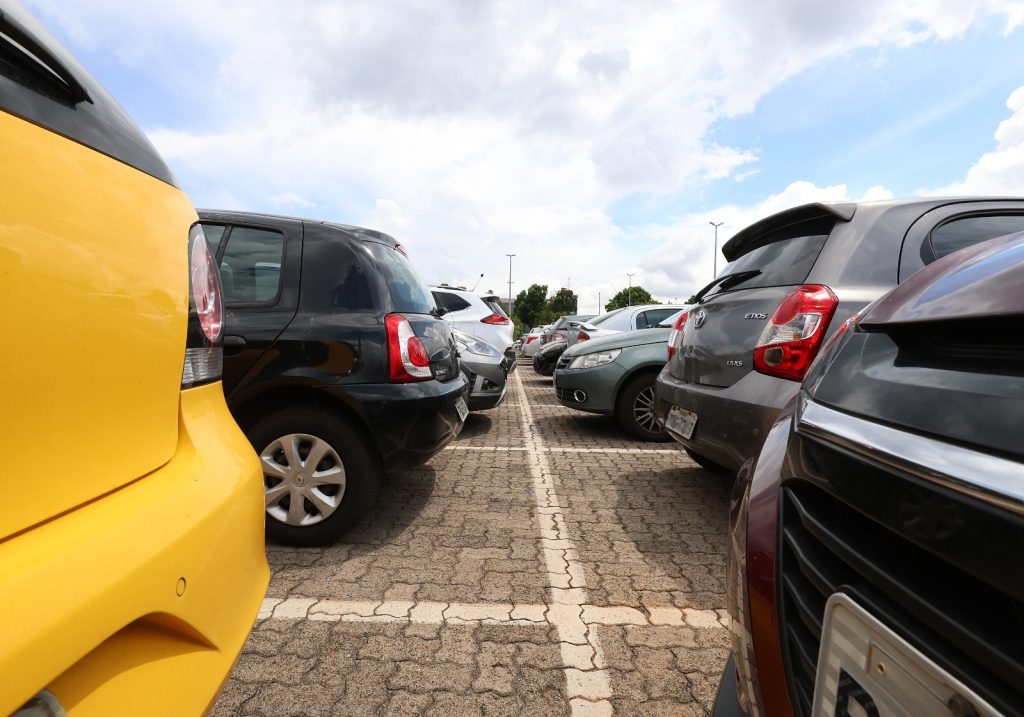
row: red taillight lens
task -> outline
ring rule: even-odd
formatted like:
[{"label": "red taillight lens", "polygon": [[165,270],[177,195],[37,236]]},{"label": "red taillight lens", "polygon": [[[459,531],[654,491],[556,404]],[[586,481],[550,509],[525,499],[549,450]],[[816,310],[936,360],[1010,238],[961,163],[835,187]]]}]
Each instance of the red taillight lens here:
[{"label": "red taillight lens", "polygon": [[190,230],[188,240],[189,286],[189,309],[185,353],[181,386],[186,388],[221,379],[223,366],[223,349],[221,345],[224,328],[224,311],[220,279],[215,260],[201,227],[195,224]]},{"label": "red taillight lens", "polygon": [[408,319],[402,315],[396,313],[385,316],[385,323],[388,351],[389,381],[393,383],[404,383],[428,380],[434,377],[429,367],[430,361],[422,342],[416,335]]},{"label": "red taillight lens", "polygon": [[820,285],[805,285],[799,287],[784,299],[763,331],[754,350],[754,369],[762,373],[801,382],[819,349],[829,324],[838,304],[838,299],[828,287]]},{"label": "red taillight lens", "polygon": [[526,339],[526,343],[530,343],[537,339],[539,337],[535,336],[527,336]]},{"label": "red taillight lens", "polygon": [[668,352],[667,356],[668,360],[671,360],[679,345],[683,331],[683,327],[688,317],[688,312],[683,312],[675,321],[671,332],[669,336],[667,347]]},{"label": "red taillight lens", "polygon": [[498,313],[492,313],[492,314],[479,320],[483,323],[494,325],[507,325],[511,322],[508,318]]},{"label": "red taillight lens", "polygon": [[586,332],[581,330],[578,334],[577,340],[580,341],[584,341],[589,340],[592,338]]}]

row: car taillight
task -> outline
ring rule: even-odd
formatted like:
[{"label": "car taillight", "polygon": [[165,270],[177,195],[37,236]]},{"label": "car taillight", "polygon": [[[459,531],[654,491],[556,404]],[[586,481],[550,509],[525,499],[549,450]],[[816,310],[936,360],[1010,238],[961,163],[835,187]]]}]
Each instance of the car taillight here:
[{"label": "car taillight", "polygon": [[485,317],[480,320],[482,323],[494,325],[507,325],[511,322],[508,318],[498,313],[493,313],[490,315]]},{"label": "car taillight", "polygon": [[434,377],[430,369],[430,361],[422,342],[416,335],[408,319],[400,314],[395,313],[385,316],[385,323],[388,351],[389,381],[393,383],[404,383],[428,380]]},{"label": "car taillight", "polygon": [[547,340],[549,342],[565,340],[565,336],[562,334],[557,332],[550,335]]},{"label": "car taillight", "polygon": [[222,342],[224,326],[223,300],[220,279],[215,260],[205,236],[199,224],[190,228],[188,240],[189,276],[189,308],[185,355],[181,383],[182,389],[219,380],[223,370],[223,351]]},{"label": "car taillight", "polygon": [[784,299],[761,334],[754,350],[754,369],[762,373],[801,382],[819,349],[829,324],[838,304],[838,299],[828,287],[820,285],[802,285]]},{"label": "car taillight", "polygon": [[670,333],[667,346],[668,353],[667,356],[668,360],[671,360],[678,347],[683,331],[683,327],[688,317],[688,312],[683,312],[676,320]]},{"label": "car taillight", "polygon": [[592,338],[586,332],[581,330],[578,334],[577,340],[580,341],[584,341],[589,340]]},{"label": "car taillight", "polygon": [[526,343],[530,343],[538,338],[537,336],[527,336],[526,339]]}]

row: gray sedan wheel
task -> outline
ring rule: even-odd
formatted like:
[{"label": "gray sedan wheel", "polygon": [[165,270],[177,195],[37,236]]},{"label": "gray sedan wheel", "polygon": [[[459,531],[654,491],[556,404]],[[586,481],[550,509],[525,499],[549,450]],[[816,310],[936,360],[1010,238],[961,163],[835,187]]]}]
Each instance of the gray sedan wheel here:
[{"label": "gray sedan wheel", "polygon": [[664,442],[670,440],[655,412],[654,386],[656,377],[656,373],[645,373],[630,379],[621,390],[616,405],[616,416],[622,428],[633,437],[650,442]]}]

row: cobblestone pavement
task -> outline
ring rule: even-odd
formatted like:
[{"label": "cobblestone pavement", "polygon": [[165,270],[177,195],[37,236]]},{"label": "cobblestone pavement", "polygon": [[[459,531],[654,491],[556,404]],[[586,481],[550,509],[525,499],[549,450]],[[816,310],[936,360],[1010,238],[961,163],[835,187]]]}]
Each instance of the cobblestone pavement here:
[{"label": "cobblestone pavement", "polygon": [[471,415],[460,438],[423,468],[384,484],[378,509],[339,543],[328,548],[298,549],[267,545],[273,575],[267,597],[246,647],[214,710],[214,715],[575,715],[708,715],[727,654],[724,571],[729,484],[694,465],[673,443],[645,444],[627,438],[612,419],[580,413],[558,405],[550,381],[524,366],[512,375],[508,401],[499,409]]}]

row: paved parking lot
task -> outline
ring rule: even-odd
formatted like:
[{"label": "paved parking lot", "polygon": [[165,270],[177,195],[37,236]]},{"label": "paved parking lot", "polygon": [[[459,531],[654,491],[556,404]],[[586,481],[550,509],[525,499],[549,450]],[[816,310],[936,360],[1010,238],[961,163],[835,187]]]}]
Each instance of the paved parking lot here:
[{"label": "paved parking lot", "polygon": [[422,469],[384,484],[378,510],[337,545],[317,550],[267,546],[273,577],[256,626],[213,713],[220,715],[708,715],[727,652],[724,577],[728,484],[696,466],[671,444],[644,444],[627,439],[612,420],[559,407],[548,380],[525,366],[513,374],[508,402],[497,410],[471,415],[460,438]]}]

